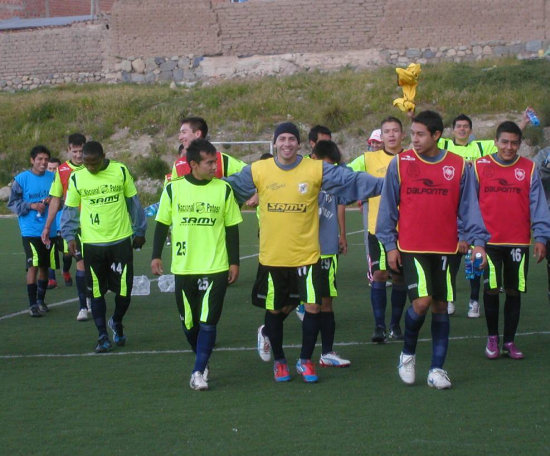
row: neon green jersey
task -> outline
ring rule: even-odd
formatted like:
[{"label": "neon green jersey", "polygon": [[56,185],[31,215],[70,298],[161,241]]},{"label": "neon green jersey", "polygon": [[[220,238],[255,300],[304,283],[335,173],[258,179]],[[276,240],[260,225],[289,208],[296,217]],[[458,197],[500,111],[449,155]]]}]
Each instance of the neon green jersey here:
[{"label": "neon green jersey", "polygon": [[161,196],[159,209],[156,217],[157,221],[166,225],[172,225],[172,259],[171,270],[173,274],[207,274],[225,271],[229,269],[228,256],[226,246],[225,227],[239,224],[243,220],[230,185],[224,181],[215,178],[210,181],[193,181],[192,175],[184,178],[172,181],[165,187]]},{"label": "neon green jersey", "polygon": [[455,144],[453,140],[448,138],[441,138],[438,142],[438,147],[441,149],[447,150],[461,156],[466,160],[473,161],[483,156],[490,155],[498,150],[497,149],[493,140],[475,140],[470,142],[464,146]]},{"label": "neon green jersey", "polygon": [[110,160],[107,167],[96,174],[92,174],[84,167],[72,173],[69,182],[65,205],[71,207],[81,206],[80,220],[82,235],[82,243],[107,243],[125,239],[133,234],[130,217],[126,203],[126,198],[130,198],[136,195],[137,191],[132,177],[126,166],[122,163]]},{"label": "neon green jersey", "polygon": [[77,165],[68,160],[59,166],[56,171],[54,181],[50,188],[50,195],[56,197],[65,197],[68,187],[70,175],[75,171],[82,168],[84,165]]}]

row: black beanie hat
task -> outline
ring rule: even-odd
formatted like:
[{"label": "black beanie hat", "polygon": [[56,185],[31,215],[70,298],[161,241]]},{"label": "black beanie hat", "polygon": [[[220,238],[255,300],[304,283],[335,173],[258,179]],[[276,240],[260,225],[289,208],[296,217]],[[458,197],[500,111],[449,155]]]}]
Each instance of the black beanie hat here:
[{"label": "black beanie hat", "polygon": [[274,134],[273,143],[275,143],[279,135],[284,133],[288,133],[294,135],[297,139],[299,144],[300,142],[300,136],[298,128],[293,123],[289,122],[283,122],[276,127]]}]

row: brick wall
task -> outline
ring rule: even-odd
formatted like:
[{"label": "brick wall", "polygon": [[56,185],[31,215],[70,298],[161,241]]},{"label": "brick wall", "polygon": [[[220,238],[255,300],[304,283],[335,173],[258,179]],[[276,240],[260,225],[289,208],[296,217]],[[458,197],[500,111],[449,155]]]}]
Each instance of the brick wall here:
[{"label": "brick wall", "polygon": [[[14,17],[25,18],[66,16],[89,15],[91,10],[91,0],[0,0],[0,20],[7,19]],[[96,14],[101,13],[109,13],[115,0],[96,0],[97,9]]]}]

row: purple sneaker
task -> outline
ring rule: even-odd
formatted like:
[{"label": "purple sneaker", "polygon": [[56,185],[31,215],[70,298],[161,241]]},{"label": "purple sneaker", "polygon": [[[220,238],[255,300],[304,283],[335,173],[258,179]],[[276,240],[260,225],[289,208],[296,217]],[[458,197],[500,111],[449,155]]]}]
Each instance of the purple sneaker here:
[{"label": "purple sneaker", "polygon": [[515,359],[522,359],[524,358],[524,354],[517,348],[514,342],[503,343],[503,353],[508,355],[510,358]]},{"label": "purple sneaker", "polygon": [[494,335],[492,336],[488,336],[487,344],[485,350],[485,354],[488,359],[495,359],[499,357],[500,355],[498,335]]}]

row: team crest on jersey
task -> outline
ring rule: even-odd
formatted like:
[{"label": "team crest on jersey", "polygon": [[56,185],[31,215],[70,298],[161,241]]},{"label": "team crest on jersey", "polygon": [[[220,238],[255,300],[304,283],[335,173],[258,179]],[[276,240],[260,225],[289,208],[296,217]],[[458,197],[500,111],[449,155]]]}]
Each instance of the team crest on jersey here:
[{"label": "team crest on jersey", "polygon": [[525,178],[526,174],[525,170],[518,168],[516,168],[515,171],[515,176],[518,181],[523,181]]},{"label": "team crest on jersey", "polygon": [[298,186],[298,190],[300,194],[306,194],[308,191],[308,183],[299,183]]},{"label": "team crest on jersey", "polygon": [[446,180],[450,181],[454,178],[455,172],[455,168],[452,166],[444,166],[443,169],[443,175]]}]

